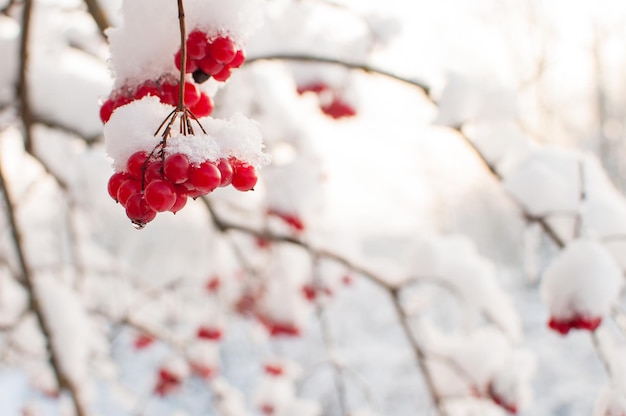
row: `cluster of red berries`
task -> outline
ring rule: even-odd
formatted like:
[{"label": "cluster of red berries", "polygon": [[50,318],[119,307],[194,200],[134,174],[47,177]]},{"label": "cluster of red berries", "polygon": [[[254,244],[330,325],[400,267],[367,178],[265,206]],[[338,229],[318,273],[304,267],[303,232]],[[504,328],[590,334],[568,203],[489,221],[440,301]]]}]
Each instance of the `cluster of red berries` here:
[{"label": "cluster of red berries", "polygon": [[164,158],[152,157],[145,152],[136,152],[129,157],[126,166],[126,171],[113,173],[108,183],[108,192],[111,197],[125,207],[128,218],[137,226],[141,227],[153,220],[158,212],[169,211],[175,213],[184,207],[188,197],[195,198],[209,193],[217,188],[231,185],[239,191],[247,191],[253,189],[257,181],[257,173],[254,167],[235,158],[221,159],[215,163],[206,161],[198,165],[191,164],[188,157],[181,153],[171,154]]},{"label": "cluster of red berries", "polygon": [[[206,33],[196,30],[189,34],[186,42],[187,46],[186,73],[191,73],[195,81],[199,83],[203,83],[211,77],[218,81],[225,81],[230,77],[232,69],[240,67],[245,62],[245,55],[243,50],[237,48],[234,42],[228,37],[221,36],[210,38]],[[181,70],[181,57],[182,53],[180,49],[175,56],[175,62],[178,69]]]},{"label": "cluster of red berries", "polygon": [[[107,123],[115,109],[136,100],[139,100],[147,96],[154,96],[159,98],[162,103],[173,106],[177,106],[179,102],[179,83],[146,81],[133,90],[125,90],[121,93],[116,94],[114,99],[113,95],[104,102],[100,110],[100,117],[103,123]],[[214,105],[212,99],[198,88],[194,83],[185,82],[184,103],[196,117],[205,117],[211,115]]]},{"label": "cluster of red berries", "polygon": [[320,108],[323,113],[334,119],[339,119],[348,117],[352,117],[356,115],[356,111],[352,105],[351,105],[342,98],[338,92],[325,83],[321,82],[315,82],[310,84],[302,85],[297,87],[297,92],[301,95],[307,92],[315,93],[318,97],[320,102]]},{"label": "cluster of red berries", "polygon": [[602,321],[602,317],[598,316],[596,317],[576,315],[574,317],[566,319],[551,318],[548,323],[549,328],[563,335],[568,334],[570,330],[575,329],[591,331],[594,331],[598,328]]}]

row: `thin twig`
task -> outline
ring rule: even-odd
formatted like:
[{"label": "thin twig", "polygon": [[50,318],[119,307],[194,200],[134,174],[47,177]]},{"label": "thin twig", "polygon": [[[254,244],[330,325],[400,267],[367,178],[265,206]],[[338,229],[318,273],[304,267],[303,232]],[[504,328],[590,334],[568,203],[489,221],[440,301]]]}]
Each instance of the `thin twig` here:
[{"label": "thin twig", "polygon": [[84,0],[87,7],[88,12],[92,17],[98,27],[100,34],[106,39],[105,31],[110,25],[107,17],[100,5],[98,0]]},{"label": "thin twig", "polygon": [[29,58],[29,50],[30,28],[32,12],[33,0],[24,0],[23,5],[21,27],[21,33],[19,51],[19,66],[18,71],[19,77],[16,87],[16,91],[19,102],[19,107],[21,119],[23,124],[25,145],[26,150],[30,152],[32,149],[32,132],[33,122],[30,105],[29,96],[28,76]]}]

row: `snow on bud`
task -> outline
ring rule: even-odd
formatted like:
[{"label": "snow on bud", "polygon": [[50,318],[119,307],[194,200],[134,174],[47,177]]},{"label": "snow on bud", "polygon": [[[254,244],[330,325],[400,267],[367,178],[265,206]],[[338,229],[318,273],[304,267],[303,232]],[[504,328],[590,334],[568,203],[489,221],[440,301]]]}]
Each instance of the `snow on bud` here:
[{"label": "snow on bud", "polygon": [[509,175],[504,178],[504,185],[507,190],[530,215],[543,216],[552,213],[568,213],[575,214],[580,208],[581,179],[580,174],[580,157],[578,153],[561,149],[545,147],[532,153]]},{"label": "snow on bud", "polygon": [[599,317],[607,313],[618,297],[622,284],[622,273],[614,260],[603,246],[598,242],[590,240],[579,239],[571,242],[564,248],[545,270],[541,288],[542,296],[550,311],[551,316],[558,320],[566,321],[580,317]]},{"label": "snow on bud", "polygon": [[449,75],[448,82],[437,101],[439,108],[439,112],[433,124],[456,127],[471,121],[490,121],[509,120],[517,117],[518,111],[515,92],[504,89],[500,86],[495,86],[490,82],[468,78],[459,74],[454,73]]},{"label": "snow on bud", "polygon": [[482,122],[469,123],[463,127],[463,131],[477,148],[491,166],[494,166],[499,174],[506,176],[536,148],[536,145],[523,134],[518,126],[512,121],[488,121]]},{"label": "snow on bud", "polygon": [[61,371],[74,385],[84,387],[89,378],[89,360],[94,346],[95,334],[92,333],[91,323],[87,315],[85,308],[76,292],[66,284],[50,275],[43,275],[36,278],[36,295],[40,301],[43,313],[46,315],[51,337],[52,348],[57,357]]},{"label": "snow on bud", "polygon": [[596,401],[593,412],[593,416],[623,416],[626,412],[626,397],[623,392],[621,392],[614,388],[604,387]]},{"label": "snow on bud", "polygon": [[249,414],[246,410],[244,395],[241,392],[233,387],[224,379],[220,378],[213,379],[210,384],[215,396],[215,402],[217,413],[222,416],[245,416]]},{"label": "snow on bud", "polygon": [[536,358],[529,350],[519,350],[513,352],[500,368],[496,371],[491,380],[489,387],[489,392],[493,400],[499,403],[506,408],[519,410],[528,406],[532,401],[531,380],[536,369]]},{"label": "snow on bud", "polygon": [[195,341],[190,344],[185,352],[192,372],[203,378],[209,378],[215,375],[219,366],[219,348],[217,343],[213,342],[199,341]]},{"label": "snow on bud", "polygon": [[253,393],[255,407],[263,412],[275,415],[283,414],[292,404],[296,398],[295,388],[293,381],[285,378],[269,377],[263,377]]}]

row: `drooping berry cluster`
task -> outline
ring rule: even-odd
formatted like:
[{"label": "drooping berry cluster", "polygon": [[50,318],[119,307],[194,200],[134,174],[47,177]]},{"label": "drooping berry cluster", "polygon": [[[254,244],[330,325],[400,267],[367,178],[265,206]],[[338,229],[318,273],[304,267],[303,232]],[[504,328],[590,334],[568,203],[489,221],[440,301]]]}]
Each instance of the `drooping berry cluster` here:
[{"label": "drooping berry cluster", "polygon": [[332,88],[324,82],[314,82],[306,85],[299,85],[297,88],[297,93],[301,95],[308,92],[316,94],[318,96],[320,109],[326,115],[334,119],[338,119],[355,116],[357,113],[354,107],[345,100],[338,91]]},{"label": "drooping berry cluster", "polygon": [[[139,100],[147,96],[154,96],[159,98],[162,103],[176,107],[179,103],[179,83],[147,81],[132,90],[123,89],[119,92],[110,96],[103,104],[100,110],[100,117],[103,123],[107,123],[115,109],[136,100]],[[205,117],[211,115],[214,105],[212,99],[198,88],[193,82],[185,82],[184,103],[196,117]]]},{"label": "drooping berry cluster", "polygon": [[[225,36],[210,37],[205,33],[199,30],[195,30],[189,34],[187,41],[186,73],[192,73],[194,80],[198,83],[202,83],[212,77],[216,80],[221,82],[225,81],[230,77],[232,69],[241,67],[245,60],[245,55],[243,51],[237,47],[233,40]],[[178,69],[181,70],[181,57],[182,53],[180,49],[176,54],[174,59]]]},{"label": "drooping berry cluster", "polygon": [[253,189],[257,181],[257,173],[253,166],[233,158],[220,160],[216,162],[206,161],[199,164],[191,164],[186,154],[174,153],[164,157],[151,156],[145,152],[136,152],[129,157],[125,172],[117,172],[112,175],[108,183],[108,192],[111,197],[125,207],[128,218],[138,227],[142,227],[153,220],[158,212],[169,211],[175,213],[184,207],[188,198],[194,198],[208,194],[217,188],[231,185],[239,191],[247,191]]}]

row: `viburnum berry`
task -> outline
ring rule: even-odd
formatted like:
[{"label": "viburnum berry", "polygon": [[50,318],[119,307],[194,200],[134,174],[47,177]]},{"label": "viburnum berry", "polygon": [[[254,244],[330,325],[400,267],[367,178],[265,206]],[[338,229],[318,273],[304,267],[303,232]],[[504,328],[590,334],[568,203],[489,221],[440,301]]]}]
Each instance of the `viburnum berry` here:
[{"label": "viburnum berry", "polygon": [[114,103],[111,99],[107,99],[102,105],[100,109],[100,117],[103,123],[104,123],[108,122],[115,108]]},{"label": "viburnum berry", "polygon": [[231,73],[231,69],[227,67],[224,67],[221,71],[213,75],[213,78],[218,81],[225,81],[230,77]]},{"label": "viburnum berry", "polygon": [[281,365],[275,364],[265,364],[264,367],[264,372],[269,375],[276,377],[283,375],[284,371],[284,369]]},{"label": "viburnum berry", "polygon": [[167,370],[163,368],[159,370],[157,383],[154,390],[155,393],[160,396],[164,396],[171,392],[180,386],[181,380],[178,376]]},{"label": "viburnum berry", "polygon": [[214,105],[212,99],[206,94],[202,93],[198,101],[195,105],[190,108],[191,111],[197,118],[209,116],[212,112]]},{"label": "viburnum berry", "polygon": [[214,341],[218,341],[223,337],[222,331],[220,328],[202,326],[202,327],[198,328],[197,333],[197,338],[209,340]]},{"label": "viburnum berry", "polygon": [[164,178],[163,171],[163,164],[159,161],[150,161],[146,167],[144,175],[145,183],[149,183],[155,180],[160,180]]},{"label": "viburnum berry", "polygon": [[166,157],[163,164],[163,171],[165,176],[168,180],[174,184],[180,184],[184,182],[189,178],[189,174],[190,164],[188,157],[184,154],[180,153],[175,153]]},{"label": "viburnum berry", "polygon": [[175,187],[176,191],[176,199],[174,205],[168,210],[175,214],[179,211],[186,205],[188,194],[187,190],[183,185],[179,185]]},{"label": "viburnum berry", "polygon": [[254,167],[243,162],[237,161],[238,162],[232,163],[233,167],[233,171],[232,186],[236,189],[240,191],[248,191],[253,189],[256,184],[258,180],[258,176],[256,171]]},{"label": "viburnum berry", "polygon": [[233,69],[241,67],[245,61],[245,54],[243,50],[238,50],[235,55],[235,56],[231,62],[229,63],[229,67]]},{"label": "viburnum berry", "polygon": [[132,154],[129,158],[127,162],[127,172],[132,176],[136,178],[141,178],[144,166],[148,158],[148,154],[146,152],[140,151]]},{"label": "viburnum berry", "polygon": [[356,115],[356,110],[349,104],[340,98],[335,97],[331,102],[327,104],[320,107],[323,113],[335,119],[339,119],[348,117],[352,117]]},{"label": "viburnum berry", "polygon": [[549,328],[563,335],[568,334],[570,330],[575,329],[591,331],[594,331],[598,328],[602,321],[602,317],[598,316],[597,317],[577,315],[568,319],[551,318],[548,323]]},{"label": "viburnum berry", "polygon": [[236,56],[237,50],[232,40],[226,37],[221,37],[221,36],[214,39],[210,44],[209,49],[213,57],[219,62],[225,64],[229,64],[234,58]]},{"label": "viburnum berry", "polygon": [[120,184],[118,190],[116,199],[122,206],[126,207],[128,199],[133,195],[139,193],[141,190],[141,183],[137,179],[129,178]]},{"label": "viburnum berry", "polygon": [[136,225],[141,227],[150,222],[156,217],[156,211],[151,208],[147,203],[143,194],[141,193],[135,193],[128,198],[126,205],[126,213],[129,219]]},{"label": "viburnum berry", "polygon": [[202,32],[198,31],[192,31],[189,35],[187,41],[187,53],[189,57],[195,60],[199,60],[206,56],[207,42],[207,38]]},{"label": "viburnum berry", "polygon": [[232,181],[234,171],[232,166],[228,159],[222,158],[219,162],[217,166],[220,172],[221,176],[221,181],[219,186],[224,187],[230,185]]},{"label": "viburnum berry", "polygon": [[108,193],[117,203],[118,199],[117,194],[121,184],[129,178],[128,174],[124,172],[115,172],[111,177],[108,182]]},{"label": "viburnum berry", "polygon": [[147,185],[144,192],[146,204],[152,209],[157,212],[163,212],[171,209],[176,201],[176,191],[173,185],[164,180],[154,180]]},{"label": "viburnum berry", "polygon": [[219,169],[213,163],[205,162],[197,166],[191,166],[188,183],[193,186],[194,189],[205,194],[213,191],[221,184],[221,175]]},{"label": "viburnum berry", "polygon": [[134,343],[134,348],[138,350],[143,349],[149,346],[154,343],[154,339],[152,336],[145,334],[140,334],[135,338]]}]

